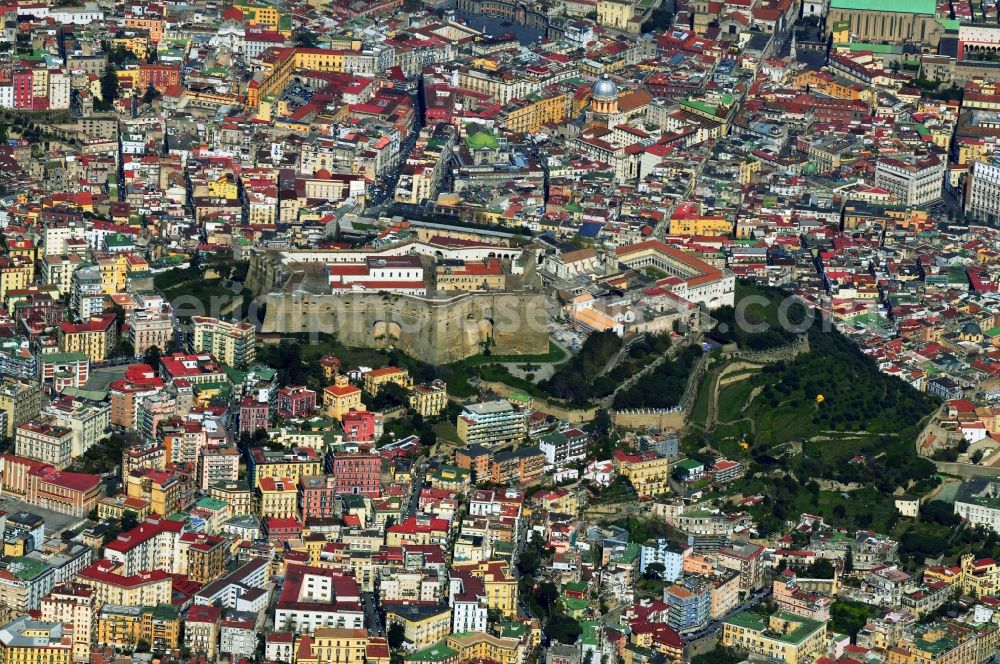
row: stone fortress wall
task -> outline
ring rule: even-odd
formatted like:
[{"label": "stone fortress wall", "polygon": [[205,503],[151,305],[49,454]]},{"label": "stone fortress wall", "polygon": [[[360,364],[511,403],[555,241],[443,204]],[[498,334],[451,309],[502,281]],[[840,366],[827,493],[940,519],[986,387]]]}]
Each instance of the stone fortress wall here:
[{"label": "stone fortress wall", "polygon": [[452,363],[488,350],[496,355],[543,354],[549,351],[547,302],[543,293],[526,290],[517,292],[448,293],[437,296],[413,296],[382,292],[360,292],[335,295],[310,288],[326,263],[284,263],[281,251],[256,251],[252,254],[246,287],[263,299],[265,310],[262,333],[293,334],[330,333],[347,346],[399,349],[420,360],[434,364]]}]

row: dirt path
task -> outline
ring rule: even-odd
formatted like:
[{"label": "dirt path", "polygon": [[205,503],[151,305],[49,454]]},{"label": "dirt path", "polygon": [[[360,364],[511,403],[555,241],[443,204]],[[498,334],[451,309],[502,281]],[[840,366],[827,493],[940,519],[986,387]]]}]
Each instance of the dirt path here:
[{"label": "dirt path", "polygon": [[[552,342],[563,351],[564,355],[562,359],[554,362],[520,361],[506,362],[501,363],[514,377],[527,379],[528,373],[533,374],[533,382],[537,383],[543,380],[551,378],[559,366],[567,362],[573,357],[573,353],[567,348],[553,339]],[[526,364],[536,368],[529,371],[522,369]]]},{"label": "dirt path", "polygon": [[713,431],[717,425],[717,408],[719,388],[719,383],[725,368],[723,366],[719,372],[713,372],[712,381],[713,381],[709,395],[708,413],[706,418],[705,427],[705,431]]},{"label": "dirt path", "polygon": [[[718,401],[722,380],[731,374],[743,372],[756,366],[740,362],[732,362],[721,366],[717,372],[713,372],[712,378],[713,382],[709,396],[708,413],[705,425],[705,431],[709,432],[714,431],[718,424],[729,424],[749,418],[741,418],[727,422],[717,421],[718,415]],[[727,383],[727,386],[750,378],[754,373],[747,374]],[[742,409],[744,412],[756,394],[752,394]],[[756,367],[758,370],[763,367]]]}]

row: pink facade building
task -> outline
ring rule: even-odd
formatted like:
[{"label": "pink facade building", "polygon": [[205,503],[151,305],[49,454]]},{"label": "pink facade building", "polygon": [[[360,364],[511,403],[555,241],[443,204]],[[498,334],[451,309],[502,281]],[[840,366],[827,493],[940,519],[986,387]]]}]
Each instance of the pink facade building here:
[{"label": "pink facade building", "polygon": [[332,460],[331,474],[335,479],[334,490],[336,494],[354,494],[378,497],[381,493],[381,470],[382,458],[376,454],[353,453],[335,454]]},{"label": "pink facade building", "polygon": [[277,400],[277,415],[282,418],[307,417],[312,415],[316,409],[316,392],[308,389],[304,386],[290,386],[279,389]]}]

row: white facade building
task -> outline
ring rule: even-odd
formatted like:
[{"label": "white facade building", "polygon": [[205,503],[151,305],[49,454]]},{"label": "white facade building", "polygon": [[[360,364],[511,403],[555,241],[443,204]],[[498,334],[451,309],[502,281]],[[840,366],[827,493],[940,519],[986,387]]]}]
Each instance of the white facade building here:
[{"label": "white facade building", "polygon": [[640,573],[644,574],[650,564],[661,564],[665,568],[661,578],[668,582],[674,582],[681,576],[683,569],[683,562],[693,549],[689,546],[680,545],[665,539],[659,539],[653,544],[643,545],[640,550]]},{"label": "white facade building", "polygon": [[969,188],[964,207],[965,211],[973,216],[974,220],[995,223],[1000,217],[1000,165],[994,163],[976,162],[972,166]]},{"label": "white facade building", "polygon": [[977,478],[966,481],[960,488],[954,503],[954,512],[973,526],[984,525],[996,532],[1000,532],[1000,482],[993,481],[985,478]]},{"label": "white facade building", "polygon": [[940,199],[947,166],[946,162],[934,155],[906,160],[889,158],[879,159],[876,165],[875,178],[875,186],[885,189],[903,204],[914,206],[928,205]]}]

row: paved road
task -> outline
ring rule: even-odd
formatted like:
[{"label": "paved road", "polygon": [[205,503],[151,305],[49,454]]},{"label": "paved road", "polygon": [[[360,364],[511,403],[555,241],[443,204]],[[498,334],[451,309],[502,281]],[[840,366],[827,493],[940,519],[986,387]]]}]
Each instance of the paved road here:
[{"label": "paved road", "polygon": [[412,483],[413,485],[406,511],[407,517],[414,517],[419,503],[419,495],[425,483],[426,466],[422,457],[415,465],[413,469],[414,478]]},{"label": "paved road", "polygon": [[361,600],[365,616],[365,621],[368,627],[369,634],[375,636],[385,636],[383,621],[377,609],[374,593],[361,593]]},{"label": "paved road", "polygon": [[[689,644],[707,638],[713,637],[721,630],[722,624],[722,620],[713,620],[699,630],[682,635],[683,639]],[[733,615],[751,609],[772,593],[771,586],[767,586],[752,595],[728,615]]]}]

